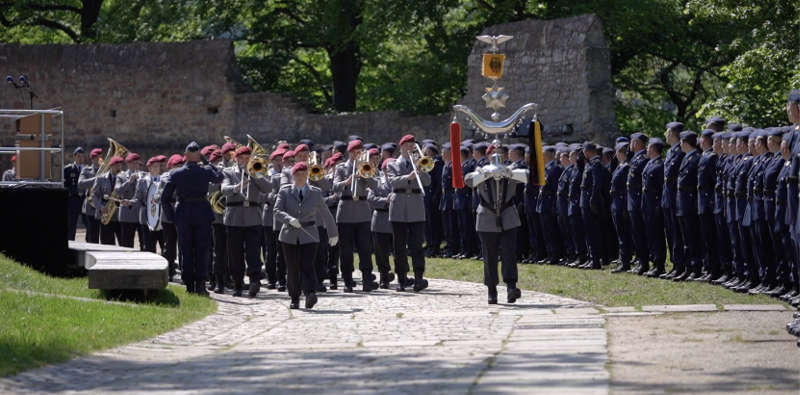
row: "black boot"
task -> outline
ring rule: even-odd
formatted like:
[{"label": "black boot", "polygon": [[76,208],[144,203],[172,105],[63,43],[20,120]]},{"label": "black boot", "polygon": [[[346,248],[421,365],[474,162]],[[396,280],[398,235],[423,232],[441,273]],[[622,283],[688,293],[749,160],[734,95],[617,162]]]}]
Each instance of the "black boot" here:
[{"label": "black boot", "polygon": [[488,286],[488,304],[496,304],[498,303],[497,294],[497,290],[496,286]]},{"label": "black boot", "polygon": [[248,294],[249,297],[254,298],[258,293],[260,289],[260,280],[254,277],[252,277],[251,279],[250,277],[250,282]]},{"label": "black boot", "polygon": [[415,273],[414,286],[414,288],[413,288],[415,292],[419,292],[427,288],[428,286],[428,282],[427,280],[423,278],[422,274],[419,274],[419,275]]},{"label": "black boot", "polygon": [[337,290],[338,288],[338,280],[337,276],[334,275],[329,278],[330,286],[329,288],[332,290]]},{"label": "black boot", "polygon": [[399,274],[398,272],[398,285],[396,289],[399,292],[403,292],[405,291],[407,286],[408,286],[408,280],[406,276],[406,274]]},{"label": "black boot", "polygon": [[208,287],[208,290],[214,290],[216,287],[216,281],[214,276],[211,276],[210,279]]},{"label": "black boot", "polygon": [[209,296],[209,294],[205,286],[205,280],[199,280],[195,281],[195,293],[201,296]]},{"label": "black boot", "polygon": [[224,277],[222,276],[217,276],[216,283],[216,289],[213,291],[218,294],[224,294]]},{"label": "black boot", "polygon": [[375,277],[371,272],[362,272],[362,292],[370,292],[379,288],[379,284],[374,281]]},{"label": "black boot", "polygon": [[516,287],[516,284],[511,283],[507,285],[507,302],[510,303],[515,303],[517,299],[521,298],[521,291],[520,289]]},{"label": "black boot", "polygon": [[186,288],[186,292],[189,293],[195,293],[195,288],[196,286],[194,281],[184,281]]}]

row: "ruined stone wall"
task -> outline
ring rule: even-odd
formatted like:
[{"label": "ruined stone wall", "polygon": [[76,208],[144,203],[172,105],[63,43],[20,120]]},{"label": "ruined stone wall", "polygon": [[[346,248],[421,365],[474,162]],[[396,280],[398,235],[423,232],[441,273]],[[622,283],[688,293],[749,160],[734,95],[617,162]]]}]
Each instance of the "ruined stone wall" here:
[{"label": "ruined stone wall", "polygon": [[[155,43],[27,46],[0,44],[0,76],[27,74],[38,97],[35,101],[36,108],[62,107],[65,111],[66,141],[68,152],[77,145],[106,147],[105,136],[111,136],[130,148],[146,154],[157,151],[178,151],[192,138],[203,144],[222,141],[223,134],[242,140],[247,132],[266,144],[278,139],[296,140],[305,137],[326,142],[352,134],[363,135],[376,142],[397,140],[401,134],[409,132],[441,140],[446,140],[450,114],[434,116],[406,116],[396,111],[328,115],[308,113],[289,98],[275,93],[252,92],[240,79],[231,41],[214,40],[180,43]],[[505,116],[529,100],[539,103],[539,117],[544,123],[546,140],[562,139],[572,141],[595,138],[605,142],[616,129],[608,52],[599,19],[591,15],[548,21],[531,20],[494,26],[485,33],[514,35],[514,39],[504,44],[501,49],[507,56],[504,77],[501,82],[512,98],[501,112]],[[480,56],[488,46],[476,43],[469,61],[468,93],[459,103],[466,104],[488,119],[490,112],[480,98],[488,82],[480,76]],[[4,84],[0,88],[0,108],[28,108],[28,103],[22,92]],[[0,119],[0,144],[13,144],[13,122]]]}]

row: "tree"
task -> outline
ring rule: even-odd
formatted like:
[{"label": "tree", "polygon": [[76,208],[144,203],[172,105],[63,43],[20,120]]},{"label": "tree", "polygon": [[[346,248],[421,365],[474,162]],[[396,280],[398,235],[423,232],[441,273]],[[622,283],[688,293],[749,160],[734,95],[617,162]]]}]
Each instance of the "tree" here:
[{"label": "tree", "polygon": [[57,1],[41,1],[18,0],[0,2],[0,24],[8,29],[20,26],[49,29],[68,36],[71,41],[76,43],[93,40],[96,36],[96,31],[95,27],[103,4],[103,0]]}]

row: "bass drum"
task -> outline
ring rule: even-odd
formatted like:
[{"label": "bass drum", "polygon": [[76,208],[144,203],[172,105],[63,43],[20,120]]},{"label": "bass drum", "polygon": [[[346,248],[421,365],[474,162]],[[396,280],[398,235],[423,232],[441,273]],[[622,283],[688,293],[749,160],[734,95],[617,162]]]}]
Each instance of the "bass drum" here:
[{"label": "bass drum", "polygon": [[150,185],[147,192],[146,211],[148,228],[152,231],[157,231],[162,229],[160,221],[161,217],[160,186],[161,182],[155,182]]}]

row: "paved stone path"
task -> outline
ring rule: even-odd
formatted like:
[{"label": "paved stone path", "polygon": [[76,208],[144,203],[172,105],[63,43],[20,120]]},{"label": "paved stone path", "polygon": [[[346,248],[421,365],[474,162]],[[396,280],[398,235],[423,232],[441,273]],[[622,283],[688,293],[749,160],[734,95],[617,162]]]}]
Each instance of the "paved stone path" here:
[{"label": "paved stone path", "polygon": [[[331,393],[549,393],[608,393],[607,346],[604,317],[587,303],[526,290],[515,305],[487,306],[484,285],[435,279],[424,293],[399,293],[393,290],[348,294],[339,291],[324,293],[313,310],[289,310],[287,294],[262,290],[257,299],[213,295],[219,304],[218,312],[199,321],[154,338],[0,380],[0,393]],[[501,286],[499,299],[505,301],[506,294]]]}]

